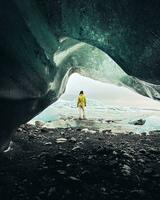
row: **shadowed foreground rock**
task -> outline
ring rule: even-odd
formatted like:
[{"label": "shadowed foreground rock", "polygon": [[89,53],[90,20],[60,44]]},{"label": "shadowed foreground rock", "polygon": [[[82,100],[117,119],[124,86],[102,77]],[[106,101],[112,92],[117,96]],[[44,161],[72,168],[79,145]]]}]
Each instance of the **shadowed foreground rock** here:
[{"label": "shadowed foreground rock", "polygon": [[68,128],[66,129],[54,129],[40,128],[30,125],[21,125],[13,139],[12,150],[0,155],[0,197],[3,199],[17,200],[21,199],[25,200],[70,199],[81,200],[96,199],[121,199],[126,200],[131,199],[135,200],[144,199],[155,200],[160,198],[160,135],[155,133],[148,136],[144,136],[132,134],[123,134],[113,135],[106,131],[99,133],[98,131],[90,133],[86,133],[79,128],[75,129]]}]

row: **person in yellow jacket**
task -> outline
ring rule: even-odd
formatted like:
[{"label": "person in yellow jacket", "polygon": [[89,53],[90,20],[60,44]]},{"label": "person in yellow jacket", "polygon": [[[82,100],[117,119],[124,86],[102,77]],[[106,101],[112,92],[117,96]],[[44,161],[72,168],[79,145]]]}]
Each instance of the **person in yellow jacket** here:
[{"label": "person in yellow jacket", "polygon": [[79,111],[79,119],[86,119],[85,114],[86,100],[86,98],[83,91],[80,91],[77,102],[77,106]]}]

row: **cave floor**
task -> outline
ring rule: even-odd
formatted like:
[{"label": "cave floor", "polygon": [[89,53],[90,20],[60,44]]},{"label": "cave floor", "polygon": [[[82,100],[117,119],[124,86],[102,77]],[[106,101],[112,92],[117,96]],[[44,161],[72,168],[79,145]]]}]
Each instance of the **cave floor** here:
[{"label": "cave floor", "polygon": [[12,150],[0,154],[0,199],[5,200],[42,200],[55,199],[59,200],[66,199],[85,200],[96,199],[121,199],[125,200],[134,199],[151,199],[156,200],[160,199],[160,134],[152,133],[152,135],[120,134],[115,135],[106,131],[90,133],[83,131],[79,128],[51,129],[37,127],[32,125],[27,124],[20,127],[13,138]]}]

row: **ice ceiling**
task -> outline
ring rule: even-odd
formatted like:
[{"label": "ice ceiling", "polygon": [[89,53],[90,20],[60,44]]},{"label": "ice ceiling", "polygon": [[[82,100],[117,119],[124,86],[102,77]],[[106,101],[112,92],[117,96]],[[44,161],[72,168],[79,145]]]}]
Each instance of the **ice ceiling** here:
[{"label": "ice ceiling", "polygon": [[0,34],[0,58],[0,109],[1,113],[0,122],[0,143],[3,143],[20,124],[26,122],[56,100],[64,90],[69,75],[74,72],[78,72],[84,75],[95,79],[129,87],[141,94],[156,99],[160,99],[160,72],[159,68],[160,60],[160,2],[157,0],[153,1],[145,0],[95,0],[93,1],[75,0],[0,0],[0,25],[1,29]]},{"label": "ice ceiling", "polygon": [[159,93],[154,85],[141,80],[133,76],[130,76],[122,70],[122,68],[109,56],[106,53],[99,49],[86,43],[82,42],[69,38],[65,37],[65,38],[60,39],[60,44],[59,48],[54,55],[54,61],[57,67],[60,68],[63,74],[63,78],[66,73],[66,79],[64,78],[62,83],[61,84],[60,94],[63,92],[66,84],[66,80],[68,80],[68,75],[71,70],[71,73],[76,72],[88,77],[101,81],[115,84],[119,86],[123,86],[128,87],[133,90],[145,96],[155,99],[160,98]]}]

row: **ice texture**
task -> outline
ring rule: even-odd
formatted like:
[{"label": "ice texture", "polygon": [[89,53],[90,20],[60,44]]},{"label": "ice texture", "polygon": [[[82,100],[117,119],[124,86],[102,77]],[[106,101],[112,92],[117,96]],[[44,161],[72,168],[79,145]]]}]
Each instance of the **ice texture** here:
[{"label": "ice texture", "polygon": [[0,66],[0,110],[1,114],[0,121],[0,139],[1,143],[10,138],[11,133],[21,124],[29,120],[59,98],[64,91],[68,78],[73,72],[77,72],[81,74],[95,79],[129,87],[141,94],[156,99],[160,100],[160,72],[159,67],[160,31],[160,1],[136,1],[120,0],[115,2],[111,0],[97,0],[93,1],[75,0],[26,0],[1,0],[0,3],[0,49],[1,53]]}]

